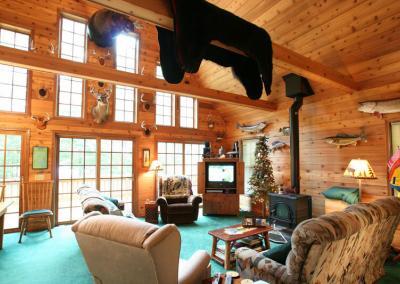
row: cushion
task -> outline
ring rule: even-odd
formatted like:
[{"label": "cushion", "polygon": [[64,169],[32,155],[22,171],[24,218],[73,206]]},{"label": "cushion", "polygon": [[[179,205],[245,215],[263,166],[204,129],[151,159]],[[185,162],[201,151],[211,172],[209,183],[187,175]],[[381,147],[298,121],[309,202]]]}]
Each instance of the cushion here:
[{"label": "cushion", "polygon": [[322,193],[326,198],[331,199],[342,200],[348,203],[349,204],[355,204],[359,202],[359,192],[358,188],[351,188],[345,187],[335,186],[330,188],[323,192]]},{"label": "cushion", "polygon": [[168,214],[189,214],[193,213],[193,207],[191,203],[178,203],[174,204],[168,205]]},{"label": "cushion", "polygon": [[162,186],[161,184],[162,192],[162,196],[164,196],[170,198],[174,196],[185,197],[183,196],[188,196],[192,194],[192,188],[191,190],[192,185],[190,180],[187,177],[183,176],[175,176],[171,177],[168,177],[162,180]]},{"label": "cushion", "polygon": [[287,242],[286,244],[276,246],[262,253],[265,257],[269,258],[283,265],[285,265],[286,259],[288,255],[291,250],[291,242]]},{"label": "cushion", "polygon": [[53,215],[52,211],[47,209],[42,209],[38,210],[32,210],[24,212],[21,216],[23,218],[24,218],[36,215],[49,215],[49,216]]}]

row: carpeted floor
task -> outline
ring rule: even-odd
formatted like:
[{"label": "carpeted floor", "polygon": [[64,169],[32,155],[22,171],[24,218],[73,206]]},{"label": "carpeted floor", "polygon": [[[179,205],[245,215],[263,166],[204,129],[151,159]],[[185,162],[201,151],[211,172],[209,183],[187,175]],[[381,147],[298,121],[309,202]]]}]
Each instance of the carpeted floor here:
[{"label": "carpeted floor", "polygon": [[[91,278],[74,236],[69,226],[60,226],[53,229],[54,238],[50,240],[47,232],[28,233],[27,237],[24,237],[22,244],[18,244],[18,234],[6,234],[4,240],[4,248],[0,252],[0,284],[36,284],[71,283],[75,284],[86,283],[92,283]],[[241,219],[234,217],[200,217],[196,224],[179,226],[182,237],[181,258],[189,258],[193,252],[199,249],[211,250],[211,237],[206,233],[210,230],[238,223]],[[386,266],[387,275],[378,283],[400,283],[400,263],[395,266]],[[223,271],[223,267],[213,261],[212,266],[213,273]]]}]

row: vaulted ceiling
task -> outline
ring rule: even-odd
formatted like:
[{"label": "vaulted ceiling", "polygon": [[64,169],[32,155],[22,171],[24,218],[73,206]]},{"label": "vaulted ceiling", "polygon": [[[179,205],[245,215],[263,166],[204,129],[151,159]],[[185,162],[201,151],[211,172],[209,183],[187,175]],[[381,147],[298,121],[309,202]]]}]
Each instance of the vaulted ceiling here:
[{"label": "vaulted ceiling", "polygon": [[[375,1],[356,0],[352,1],[330,0],[250,0],[210,0],[208,1],[266,29],[274,42],[318,62],[322,63],[350,76],[363,87],[372,87],[400,81],[400,1],[384,0]],[[245,91],[238,81],[234,79],[229,69],[222,68],[210,62],[204,62],[201,67],[199,74],[200,81],[205,87],[243,95]],[[282,81],[281,77],[290,71],[275,66],[274,73],[274,86],[273,93],[268,100],[279,100],[278,96],[282,96]]]}]

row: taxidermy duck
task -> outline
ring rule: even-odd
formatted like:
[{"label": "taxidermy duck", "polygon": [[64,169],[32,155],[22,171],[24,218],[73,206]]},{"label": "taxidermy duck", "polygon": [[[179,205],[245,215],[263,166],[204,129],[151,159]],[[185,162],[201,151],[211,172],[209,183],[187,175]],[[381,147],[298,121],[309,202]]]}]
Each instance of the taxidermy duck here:
[{"label": "taxidermy duck", "polygon": [[400,99],[393,99],[393,100],[371,101],[363,102],[359,103],[359,107],[358,109],[360,112],[371,113],[378,116],[378,117],[382,117],[382,114],[395,113],[400,112]]},{"label": "taxidermy duck", "polygon": [[357,146],[358,142],[361,141],[365,142],[367,141],[366,136],[362,133],[359,135],[339,134],[335,135],[337,136],[327,137],[325,138],[325,142],[329,144],[336,145],[338,149],[339,148],[350,145]]},{"label": "taxidermy duck", "polygon": [[238,122],[237,127],[237,128],[244,132],[251,133],[258,133],[262,132],[262,131],[267,125],[267,123],[265,122],[261,122],[254,125],[244,125],[243,123],[241,126]]}]

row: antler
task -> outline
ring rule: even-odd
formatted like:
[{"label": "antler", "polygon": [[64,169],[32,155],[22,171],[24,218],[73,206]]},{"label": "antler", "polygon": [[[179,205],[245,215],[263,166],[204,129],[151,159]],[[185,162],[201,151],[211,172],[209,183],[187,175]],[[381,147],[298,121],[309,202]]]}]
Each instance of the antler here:
[{"label": "antler", "polygon": [[146,126],[145,121],[142,121],[141,126],[141,128],[146,129]]}]

